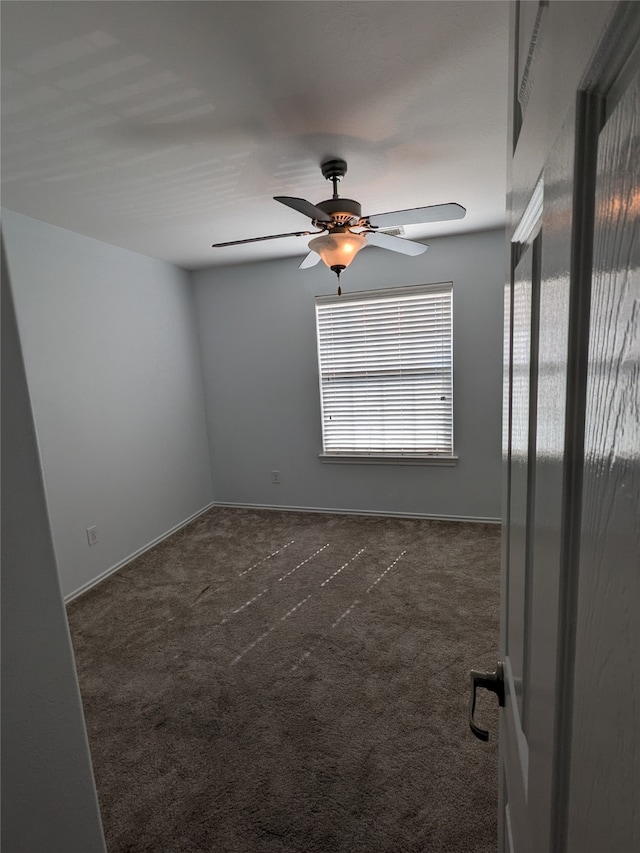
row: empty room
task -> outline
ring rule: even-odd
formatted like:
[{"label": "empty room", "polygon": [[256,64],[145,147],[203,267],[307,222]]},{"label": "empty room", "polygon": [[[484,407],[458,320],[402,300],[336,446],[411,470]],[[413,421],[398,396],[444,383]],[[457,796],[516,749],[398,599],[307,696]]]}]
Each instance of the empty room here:
[{"label": "empty room", "polygon": [[314,853],[446,853],[631,853],[640,842],[638,629],[640,480],[637,408],[639,367],[638,120],[640,14],[635,3],[520,0],[175,2],[5,2],[2,6],[2,849],[10,853]]}]

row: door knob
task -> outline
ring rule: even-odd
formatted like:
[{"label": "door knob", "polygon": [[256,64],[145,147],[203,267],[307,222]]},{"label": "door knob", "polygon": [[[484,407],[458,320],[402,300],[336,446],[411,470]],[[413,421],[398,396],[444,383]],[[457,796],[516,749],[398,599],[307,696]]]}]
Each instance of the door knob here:
[{"label": "door knob", "polygon": [[504,672],[504,664],[498,661],[495,672],[471,670],[470,675],[469,725],[471,730],[476,737],[483,741],[488,741],[489,737],[488,731],[477,726],[474,720],[474,716],[476,700],[476,691],[478,687],[484,688],[494,693],[498,696],[499,704],[502,708],[505,703]]}]

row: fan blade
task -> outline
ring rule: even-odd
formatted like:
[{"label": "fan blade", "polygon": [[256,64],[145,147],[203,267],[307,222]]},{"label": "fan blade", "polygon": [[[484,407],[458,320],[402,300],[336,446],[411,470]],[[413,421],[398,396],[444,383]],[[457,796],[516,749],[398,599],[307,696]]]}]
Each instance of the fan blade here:
[{"label": "fan blade", "polygon": [[363,232],[367,238],[367,243],[396,252],[415,256],[423,253],[428,249],[427,245],[408,240],[384,233],[373,231],[371,232]]},{"label": "fan blade", "polygon": [[322,210],[306,200],[301,198],[281,196],[278,196],[273,199],[307,216],[313,220],[324,222],[331,222],[331,216]]},{"label": "fan blade", "polygon": [[299,231],[265,236],[224,242],[216,244],[212,244],[212,248],[226,247],[235,245],[239,245],[287,237],[296,236],[307,236],[313,234],[319,234],[324,232],[319,231],[317,232]]},{"label": "fan blade", "polygon": [[309,268],[316,265],[321,259],[320,255],[315,252],[316,251],[311,251],[305,258],[299,266],[298,269],[304,269]]},{"label": "fan blade", "polygon": [[394,225],[408,225],[459,219],[464,218],[467,209],[455,203],[450,203],[377,214],[366,217],[371,225],[379,227],[386,227]]}]

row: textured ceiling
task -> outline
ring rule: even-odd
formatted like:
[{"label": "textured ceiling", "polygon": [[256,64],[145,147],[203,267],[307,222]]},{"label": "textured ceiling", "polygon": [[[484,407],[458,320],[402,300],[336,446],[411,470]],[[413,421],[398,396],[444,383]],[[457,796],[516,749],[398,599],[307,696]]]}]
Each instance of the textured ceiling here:
[{"label": "textured ceiling", "polygon": [[271,200],[274,195],[302,196],[316,203],[332,194],[318,167],[326,156],[345,158],[349,167],[339,194],[360,200],[364,214],[456,201],[468,209],[465,220],[434,225],[406,227],[406,236],[414,239],[498,227],[504,224],[507,104],[507,2],[427,2],[366,2],[362,0],[229,2],[15,2],[4,0],[2,7],[2,204],[7,208],[113,244],[189,268],[306,254],[305,238],[288,238],[236,248],[212,249],[210,243],[305,229],[310,223],[304,216]]}]

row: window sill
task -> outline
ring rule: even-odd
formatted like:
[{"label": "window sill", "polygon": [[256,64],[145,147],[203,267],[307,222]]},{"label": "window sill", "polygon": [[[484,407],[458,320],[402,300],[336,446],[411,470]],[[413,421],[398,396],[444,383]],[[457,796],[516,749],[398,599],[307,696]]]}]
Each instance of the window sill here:
[{"label": "window sill", "polygon": [[459,457],[454,455],[448,456],[428,456],[393,454],[350,454],[346,453],[334,454],[320,453],[319,458],[322,463],[355,464],[407,465],[447,466],[451,467],[456,465]]}]

